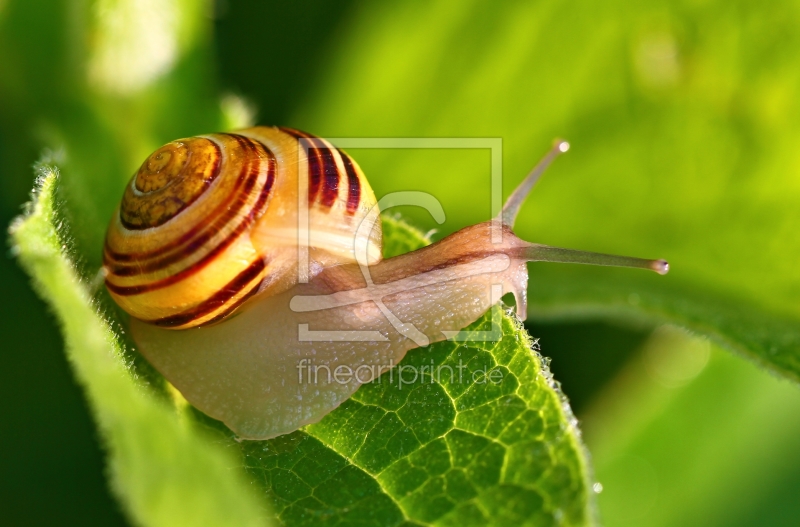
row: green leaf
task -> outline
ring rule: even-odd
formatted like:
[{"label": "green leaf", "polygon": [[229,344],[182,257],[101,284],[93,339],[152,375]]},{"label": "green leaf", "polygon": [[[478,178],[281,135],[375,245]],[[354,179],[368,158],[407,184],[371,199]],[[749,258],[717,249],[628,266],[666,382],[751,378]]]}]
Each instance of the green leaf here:
[{"label": "green leaf", "polygon": [[[501,320],[502,338],[497,342],[442,342],[411,351],[399,365],[375,381],[361,387],[355,395],[319,422],[294,433],[265,441],[246,441],[241,444],[248,472],[260,483],[265,496],[281,522],[288,526],[317,525],[545,525],[593,525],[594,498],[591,489],[591,473],[575,419],[537,346],[514,317],[496,308],[496,316]],[[395,217],[384,217],[385,255],[418,248],[430,242],[423,234]],[[490,312],[467,329],[478,331],[492,330]],[[211,420],[194,413],[203,423]]]},{"label": "green leaf", "polygon": [[109,455],[109,473],[112,488],[131,519],[137,524],[151,526],[200,525],[217,526],[252,526],[267,525],[264,508],[255,498],[243,475],[234,469],[239,463],[237,458],[209,441],[209,437],[190,423],[180,421],[176,413],[137,382],[126,363],[119,339],[108,322],[99,313],[87,290],[87,285],[79,280],[56,226],[61,223],[54,212],[54,194],[58,173],[53,167],[43,167],[34,198],[26,215],[15,222],[11,229],[15,253],[33,279],[34,285],[42,298],[49,303],[61,326],[68,356],[79,382],[83,385]]},{"label": "green leaf", "polygon": [[673,323],[707,336],[717,343],[751,359],[761,366],[796,381],[800,381],[800,325],[795,318],[751,305],[741,295],[717,293],[666,281],[653,280],[650,276],[626,276],[618,270],[573,271],[569,269],[553,271],[533,266],[529,294],[536,302],[528,311],[535,318],[541,320],[589,319],[623,319],[653,323]]},{"label": "green leaf", "polygon": [[664,327],[656,332],[609,390],[599,398],[582,421],[586,440],[592,451],[597,477],[604,487],[598,498],[604,525],[611,527],[627,525],[646,525],[656,527],[695,525],[735,527],[753,525],[793,525],[800,512],[800,504],[795,498],[800,478],[800,453],[796,447],[800,431],[800,393],[795,385],[758,370],[753,366],[675,328]]},{"label": "green leaf", "polygon": [[[667,258],[673,269],[665,278],[630,271],[595,270],[541,264],[532,267],[530,305],[533,316],[639,318],[652,322],[671,321],[705,335],[796,381],[800,375],[800,274],[795,271],[800,245],[800,187],[797,183],[800,84],[796,66],[798,61],[797,3],[767,4],[715,1],[691,4],[657,1],[632,4],[623,1],[574,3],[561,0],[500,3],[466,2],[401,2],[361,4],[293,125],[330,137],[502,137],[505,188],[508,193],[558,136],[569,139],[574,149],[553,167],[519,217],[517,233],[533,242],[605,252]],[[427,190],[441,201],[449,220],[441,227],[444,233],[490,218],[488,157],[485,152],[400,150],[360,151],[356,156],[379,194],[392,190]],[[408,216],[424,226],[433,226],[429,218],[411,211]]]},{"label": "green leaf", "polygon": [[211,20],[207,15],[211,3],[207,0],[95,0],[77,3],[66,0],[57,0],[46,10],[30,2],[10,1],[4,18],[0,19],[0,63],[4,69],[0,79],[0,116],[4,132],[14,133],[15,143],[3,142],[0,151],[4,164],[12,161],[16,181],[29,188],[28,170],[33,157],[19,159],[20,153],[31,157],[45,148],[59,154],[58,165],[64,173],[57,192],[67,203],[64,212],[72,226],[71,234],[80,260],[95,268],[99,267],[105,229],[130,177],[150,153],[169,140],[218,130],[223,122],[211,63]]}]

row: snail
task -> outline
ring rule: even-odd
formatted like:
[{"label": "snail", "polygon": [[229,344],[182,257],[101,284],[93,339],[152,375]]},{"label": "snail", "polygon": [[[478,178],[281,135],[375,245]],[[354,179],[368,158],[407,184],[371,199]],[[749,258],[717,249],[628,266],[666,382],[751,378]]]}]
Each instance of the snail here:
[{"label": "snail", "polygon": [[324,139],[289,128],[255,127],[232,133],[206,135],[173,141],[154,152],[132,178],[108,227],[103,256],[106,286],[113,300],[130,315],[130,330],[140,352],[194,407],[223,422],[242,439],[267,439],[317,421],[347,399],[362,384],[372,381],[401,360],[409,349],[452,337],[498,302],[500,293],[514,293],[518,317],[526,318],[527,261],[565,262],[646,268],[665,274],[667,262],[582,252],[530,243],[515,237],[512,229],[518,210],[545,167],[569,145],[559,141],[512,194],[498,217],[463,229],[431,245],[400,256],[382,259],[379,203],[355,160]]}]

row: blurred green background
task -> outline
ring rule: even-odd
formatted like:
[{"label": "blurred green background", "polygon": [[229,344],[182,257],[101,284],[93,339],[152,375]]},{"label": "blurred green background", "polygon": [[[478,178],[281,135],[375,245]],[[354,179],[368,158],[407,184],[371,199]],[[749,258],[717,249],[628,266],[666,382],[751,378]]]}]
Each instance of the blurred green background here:
[{"label": "blurred green background", "polygon": [[[92,43],[65,44],[81,38],[81,2],[0,0],[0,223],[7,225],[20,211],[34,180],[32,167],[44,148],[66,145],[84,152],[69,159],[76,171],[83,156],[93,156],[129,174],[156,142],[213,130],[217,100],[225,93],[241,94],[257,108],[258,123],[294,126],[320,135],[365,137],[430,136],[503,137],[506,193],[558,135],[572,140],[575,149],[554,167],[521,215],[519,232],[532,241],[671,259],[675,271],[666,279],[633,277],[617,271],[532,270],[532,318],[528,324],[582,424],[600,484],[600,513],[606,525],[796,525],[800,519],[800,394],[796,386],[679,329],[656,326],[653,317],[634,316],[638,305],[685,291],[714,304],[755,306],[798,323],[800,282],[796,274],[800,160],[796,147],[800,125],[800,7],[794,2],[642,2],[637,5],[548,2],[405,2],[393,7],[357,2],[268,2],[220,0],[208,14],[208,37],[176,67],[215,80],[184,94],[159,88],[145,97],[153,107],[180,107],[188,117],[178,127],[108,94],[84,94],[83,73],[73,67]],[[6,525],[113,525],[126,523],[104,483],[102,454],[80,390],[73,381],[56,326],[8,251],[0,262],[1,360],[0,513]],[[426,190],[441,200],[449,217],[442,227],[415,210],[402,211],[423,229],[437,227],[443,235],[490,215],[484,187],[489,158],[482,153],[353,151],[379,195],[394,190]],[[88,270],[100,255],[96,229],[82,229],[88,223],[106,222],[121,187],[117,185],[75,214],[73,234]],[[124,153],[112,141],[80,142],[103,119],[130,125],[132,135],[145,120],[158,132]],[[612,284],[587,300],[567,287],[596,282]],[[567,284],[543,291],[537,308],[538,284]]]}]

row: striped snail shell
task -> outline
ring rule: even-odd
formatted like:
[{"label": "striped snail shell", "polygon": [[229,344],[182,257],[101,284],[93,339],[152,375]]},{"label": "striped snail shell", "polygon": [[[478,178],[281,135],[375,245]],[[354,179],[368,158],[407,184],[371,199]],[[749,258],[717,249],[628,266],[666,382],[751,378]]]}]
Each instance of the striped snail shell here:
[{"label": "striped snail shell", "polygon": [[665,261],[613,256],[549,247],[520,240],[512,231],[515,216],[542,171],[568,144],[559,141],[510,197],[498,218],[462,229],[432,245],[401,256],[381,260],[381,233],[375,196],[356,162],[325,140],[293,129],[257,127],[230,134],[215,134],[173,141],[151,155],[132,179],[109,226],[104,253],[105,282],[112,297],[131,317],[131,332],[140,352],[198,409],[224,422],[243,439],[266,439],[317,421],[347,399],[360,385],[373,380],[401,360],[408,350],[450,337],[485,313],[504,293],[514,293],[518,316],[526,314],[527,261],[549,261],[647,268],[664,274],[668,267]]},{"label": "striped snail shell", "polygon": [[[257,293],[277,293],[291,287],[297,281],[299,173],[308,178],[309,246],[314,248],[312,269],[338,263],[355,262],[353,241],[359,224],[377,201],[359,166],[349,156],[323,140],[295,130],[259,127],[232,134],[215,134],[174,141],[158,149],[144,163],[131,180],[108,230],[104,253],[107,287],[114,300],[132,316],[162,327],[184,329],[216,322],[233,313],[246,299]],[[363,234],[374,259],[380,257],[381,231],[379,227]],[[307,137],[309,146],[303,149],[297,140]]]}]

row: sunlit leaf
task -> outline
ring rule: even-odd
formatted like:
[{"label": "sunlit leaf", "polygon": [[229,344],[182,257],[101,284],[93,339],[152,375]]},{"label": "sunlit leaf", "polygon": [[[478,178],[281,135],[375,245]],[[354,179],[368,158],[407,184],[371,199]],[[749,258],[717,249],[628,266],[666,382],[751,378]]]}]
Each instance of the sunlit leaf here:
[{"label": "sunlit leaf", "polygon": [[265,506],[259,504],[242,474],[236,471],[237,458],[209,441],[209,437],[189,423],[180,421],[176,413],[137,382],[125,361],[119,341],[107,320],[100,316],[87,291],[87,285],[79,280],[56,226],[59,222],[54,212],[54,191],[57,180],[57,169],[45,167],[35,197],[27,215],[15,222],[11,231],[17,256],[33,278],[34,285],[42,298],[47,301],[60,323],[66,344],[67,353],[77,378],[85,390],[109,456],[111,486],[130,518],[138,524],[149,526],[200,525],[217,526],[256,526],[268,524]]}]

